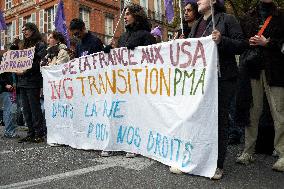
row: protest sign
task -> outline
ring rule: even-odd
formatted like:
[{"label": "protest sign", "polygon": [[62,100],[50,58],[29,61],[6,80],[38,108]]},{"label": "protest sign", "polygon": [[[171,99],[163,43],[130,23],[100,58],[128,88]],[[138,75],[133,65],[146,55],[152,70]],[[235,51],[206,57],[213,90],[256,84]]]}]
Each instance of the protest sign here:
[{"label": "protest sign", "polygon": [[195,39],[181,39],[149,46],[138,47],[133,51],[126,48],[114,49],[108,54],[101,52],[72,60],[65,64],[41,68],[44,80],[45,110],[45,115],[47,127],[47,143],[65,144],[78,149],[88,149],[112,151],[123,151],[137,153],[156,160],[170,166],[175,166],[187,173],[209,177],[214,175],[217,165],[218,143],[218,112],[217,47],[210,37]]},{"label": "protest sign", "polygon": [[34,56],[35,48],[36,47],[34,47],[30,48],[21,50],[10,50],[4,53],[3,56],[0,66],[0,73],[7,72],[20,72],[31,68],[32,66]]}]

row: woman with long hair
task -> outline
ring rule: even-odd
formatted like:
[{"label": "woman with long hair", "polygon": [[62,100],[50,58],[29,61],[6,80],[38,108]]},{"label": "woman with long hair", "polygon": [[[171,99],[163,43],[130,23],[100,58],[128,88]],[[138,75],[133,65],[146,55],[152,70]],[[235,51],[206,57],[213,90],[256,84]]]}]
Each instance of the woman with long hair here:
[{"label": "woman with long hair", "polygon": [[44,137],[46,133],[46,130],[43,123],[43,115],[41,110],[40,97],[40,93],[42,86],[42,77],[40,71],[40,63],[41,59],[45,56],[46,52],[46,46],[43,41],[40,33],[36,25],[32,23],[26,23],[23,27],[22,31],[24,36],[24,48],[35,47],[34,60],[33,58],[32,68],[20,73],[17,73],[18,77],[18,87],[20,91],[20,96],[23,109],[24,118],[28,127],[28,132],[26,137],[22,138],[19,142],[33,142],[38,143],[44,141]]},{"label": "woman with long hair", "polygon": [[[124,17],[126,32],[123,33],[119,38],[117,47],[127,47],[127,48],[132,50],[138,46],[145,46],[157,43],[154,37],[150,32],[151,32],[151,25],[148,19],[145,11],[144,8],[139,5],[135,4],[132,4],[125,7],[125,13]],[[106,151],[102,151],[101,156],[106,157],[111,156],[113,152]],[[107,45],[105,49],[104,50],[105,53],[109,53],[111,48],[115,46],[114,44],[110,45]],[[127,153],[126,156],[128,158],[132,158],[136,156],[136,154],[134,153]]]},{"label": "woman with long hair", "polygon": [[55,31],[53,31],[48,35],[47,42],[48,43],[47,54],[44,58],[41,63],[41,66],[49,65],[56,65],[65,63],[69,61],[70,59],[70,57],[67,50],[66,41],[63,34],[59,32]]}]

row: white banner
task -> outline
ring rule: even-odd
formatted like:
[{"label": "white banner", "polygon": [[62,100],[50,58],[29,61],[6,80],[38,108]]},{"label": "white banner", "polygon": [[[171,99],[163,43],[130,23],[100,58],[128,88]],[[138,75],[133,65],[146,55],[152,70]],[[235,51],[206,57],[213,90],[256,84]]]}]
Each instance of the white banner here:
[{"label": "white banner", "polygon": [[214,175],[217,165],[218,143],[218,118],[217,47],[210,37],[195,39],[181,39],[150,46],[138,47],[133,51],[126,48],[114,49],[108,54],[102,52],[75,59],[63,65],[41,68],[44,80],[45,110],[45,116],[48,130],[47,137],[47,143],[65,144],[78,149],[88,149],[112,151],[123,151],[136,153],[154,159],[167,165],[179,167],[183,171],[192,174],[210,177]]},{"label": "white banner", "polygon": [[34,56],[35,48],[36,47],[31,47],[31,48],[20,50],[10,50],[4,53],[3,56],[0,66],[0,73],[7,72],[17,72],[24,71],[31,68],[32,66]]}]

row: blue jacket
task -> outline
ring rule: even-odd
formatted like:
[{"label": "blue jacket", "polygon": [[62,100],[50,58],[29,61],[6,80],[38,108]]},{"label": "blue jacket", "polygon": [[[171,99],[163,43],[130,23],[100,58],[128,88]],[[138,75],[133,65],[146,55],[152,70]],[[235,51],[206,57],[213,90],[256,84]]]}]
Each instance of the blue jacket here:
[{"label": "blue jacket", "polygon": [[93,35],[89,30],[86,34],[77,45],[76,50],[76,56],[74,57],[78,58],[85,55],[89,55],[94,53],[99,52],[103,50],[103,44],[101,40],[97,37]]}]

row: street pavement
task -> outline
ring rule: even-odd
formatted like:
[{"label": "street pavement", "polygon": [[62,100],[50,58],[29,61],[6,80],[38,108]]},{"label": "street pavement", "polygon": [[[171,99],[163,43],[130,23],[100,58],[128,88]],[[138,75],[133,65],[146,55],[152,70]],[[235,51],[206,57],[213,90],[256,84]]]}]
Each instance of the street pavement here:
[{"label": "street pavement", "polygon": [[[177,175],[170,173],[168,167],[156,161],[141,156],[131,159],[124,158],[123,154],[107,158],[100,157],[98,151],[93,151],[77,150],[67,146],[52,147],[44,143],[37,144],[31,143],[17,143],[17,139],[9,139],[3,138],[3,128],[1,125],[0,130],[0,189],[13,188],[46,189],[53,188],[57,189],[84,188],[101,188],[105,189],[110,188],[193,188],[212,189],[210,188],[243,189],[263,189],[267,188],[276,189],[284,189],[284,174],[272,171],[271,167],[277,158],[266,155],[256,155],[256,162],[246,167],[235,163],[235,158],[241,151],[243,145],[229,146],[227,159],[225,166],[225,173],[223,179],[219,181],[213,181],[207,178],[187,174]],[[25,136],[25,131],[17,131],[21,136]]]}]

